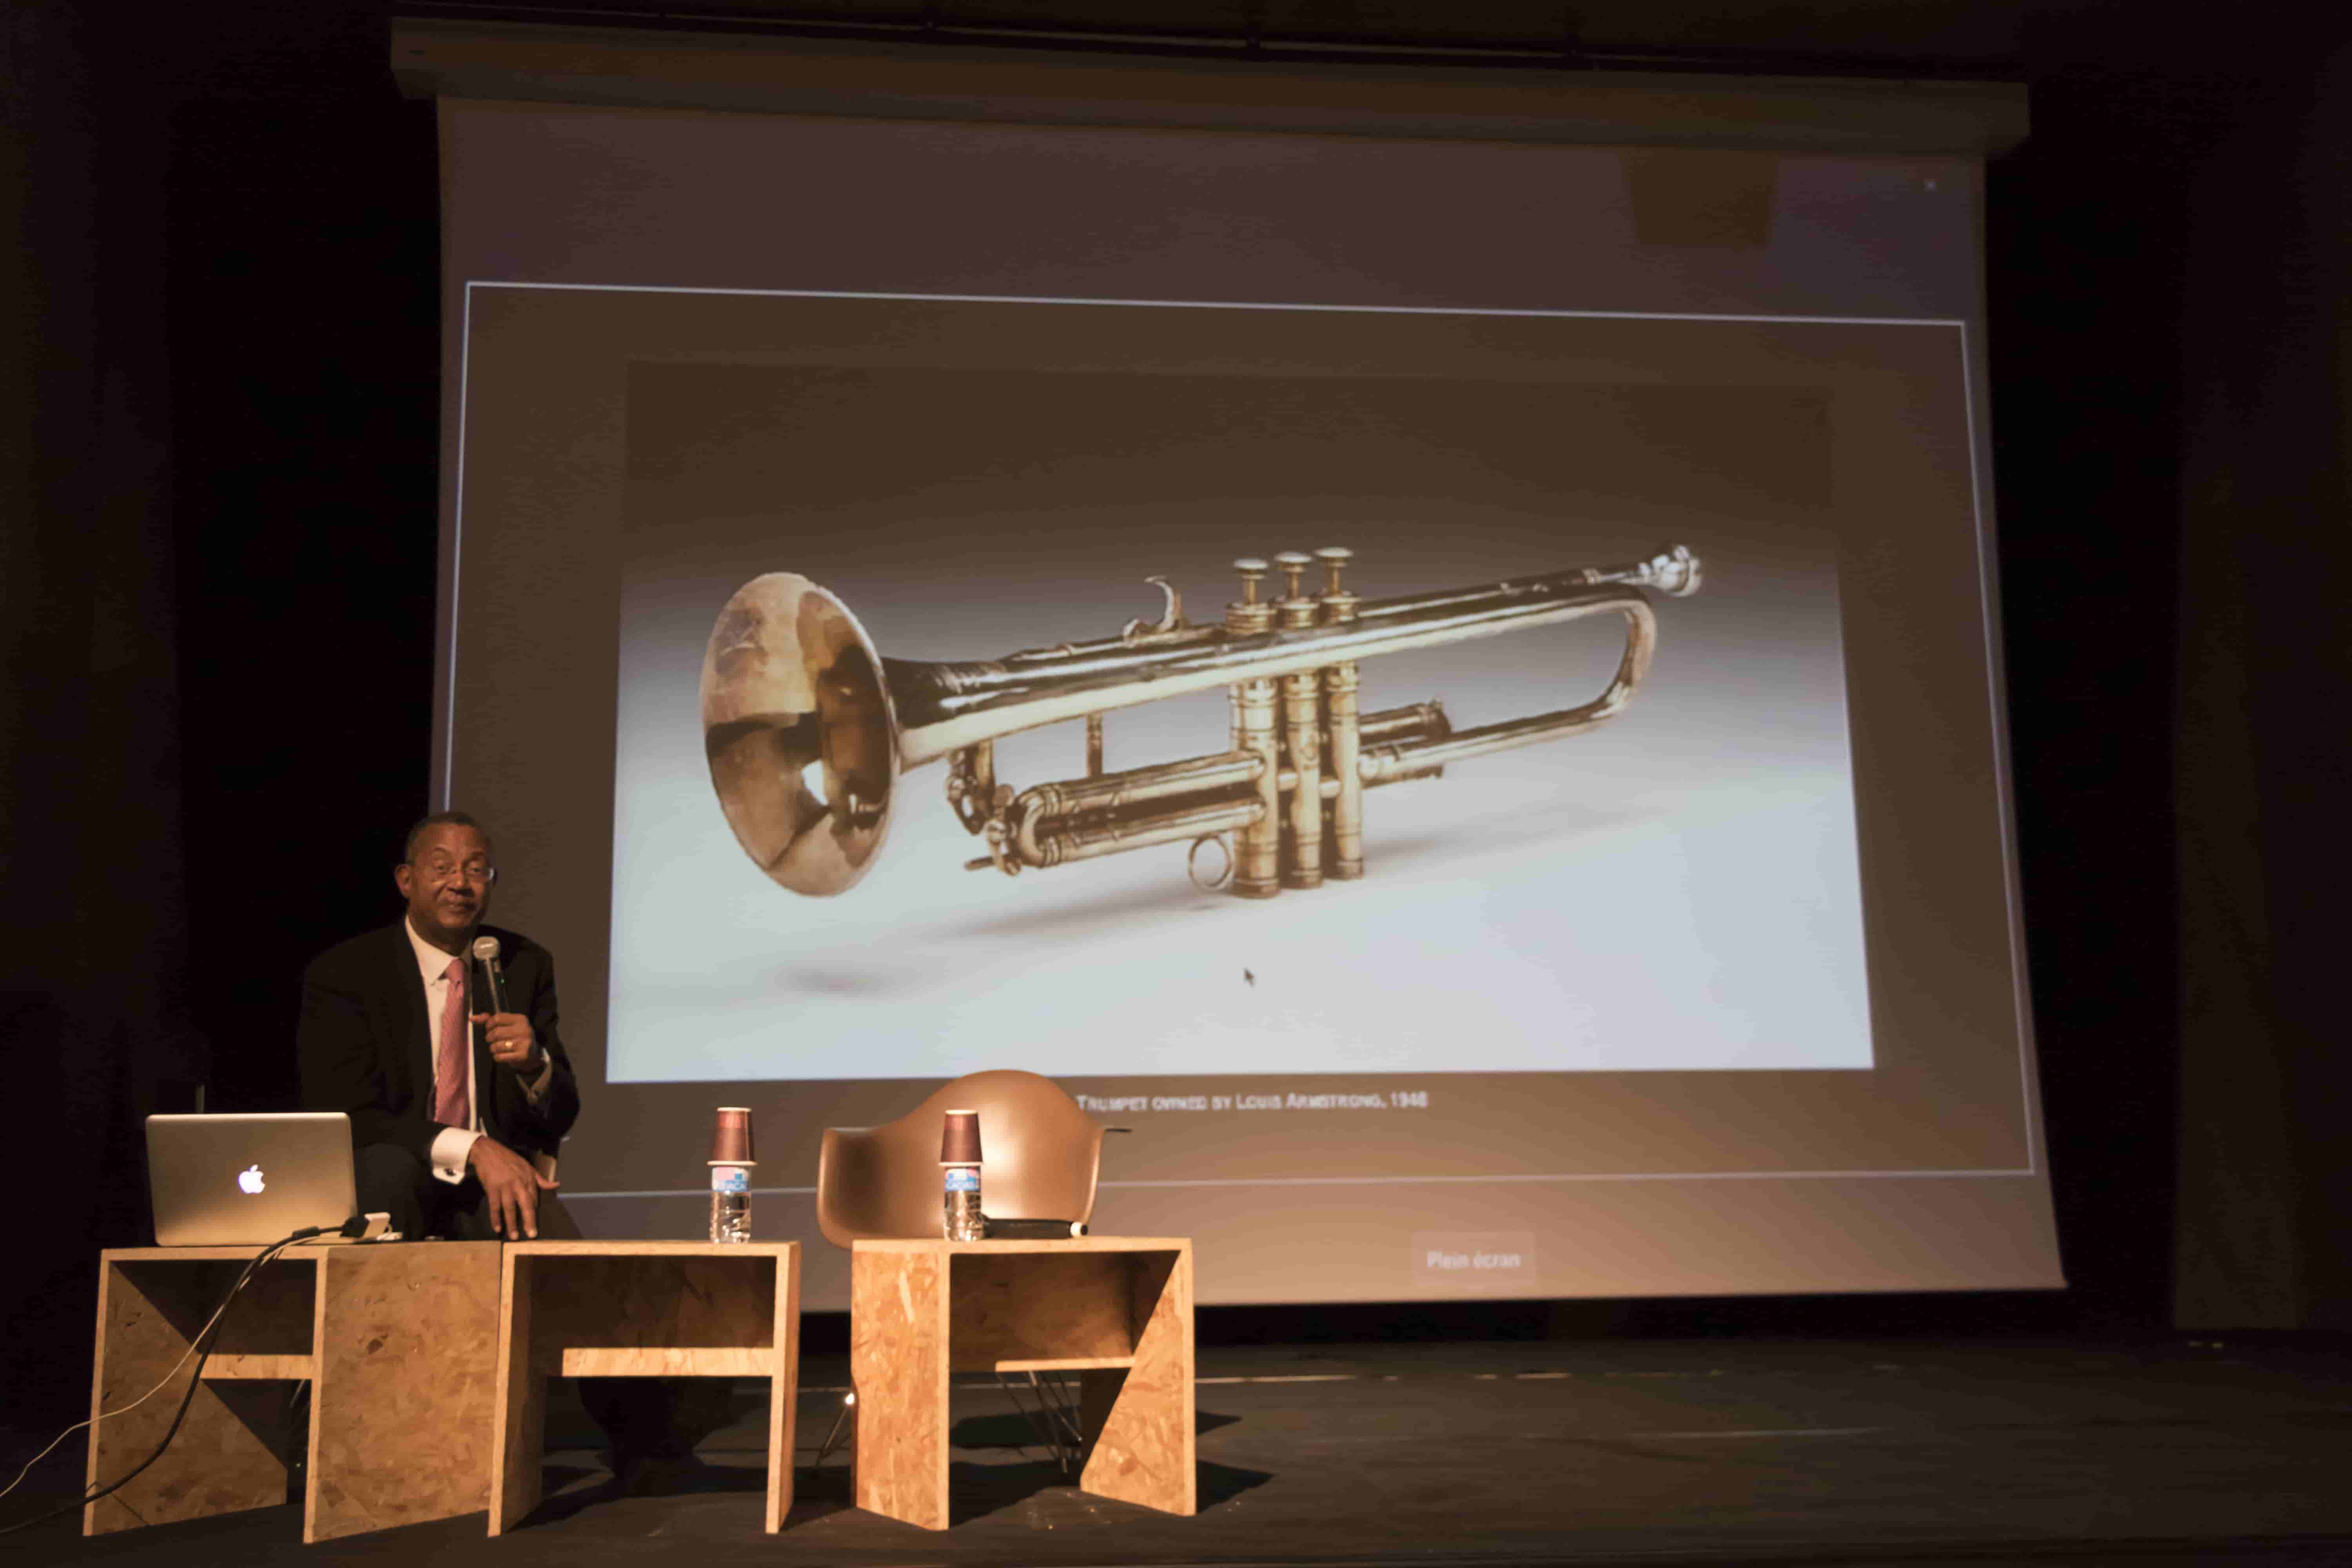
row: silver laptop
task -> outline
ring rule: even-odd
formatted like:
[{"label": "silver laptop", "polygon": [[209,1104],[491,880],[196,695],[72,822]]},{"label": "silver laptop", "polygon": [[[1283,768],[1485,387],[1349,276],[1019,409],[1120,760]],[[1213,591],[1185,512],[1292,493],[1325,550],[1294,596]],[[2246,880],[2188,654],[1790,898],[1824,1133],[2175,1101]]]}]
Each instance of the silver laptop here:
[{"label": "silver laptop", "polygon": [[340,1226],[354,1215],[356,1205],[350,1124],[345,1113],[159,1114],[146,1118],[149,1173],[157,1245],[164,1247],[270,1244],[310,1226]]}]

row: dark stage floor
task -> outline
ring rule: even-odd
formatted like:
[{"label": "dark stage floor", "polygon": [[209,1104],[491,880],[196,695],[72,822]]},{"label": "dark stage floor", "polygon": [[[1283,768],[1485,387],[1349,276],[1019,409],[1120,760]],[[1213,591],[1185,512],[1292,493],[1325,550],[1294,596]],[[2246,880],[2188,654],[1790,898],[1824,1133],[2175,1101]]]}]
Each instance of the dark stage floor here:
[{"label": "dark stage floor", "polygon": [[[736,1421],[702,1446],[709,1469],[669,1495],[614,1496],[576,1411],[558,1410],[551,1435],[550,1499],[524,1529],[490,1542],[480,1515],[304,1548],[296,1506],[80,1541],[70,1520],[0,1540],[0,1560],[159,1565],[364,1563],[505,1566],[677,1562],[849,1564],[2063,1563],[2352,1563],[2352,1358],[2340,1344],[2176,1341],[2148,1345],[1694,1341],[1216,1350],[1200,1360],[1201,1514],[1186,1521],[1087,1497],[1062,1482],[1020,1415],[992,1385],[959,1386],[952,1459],[958,1524],[932,1533],[849,1509],[845,1460],[808,1468],[846,1379],[842,1359],[804,1364],[798,1501],[782,1535],[760,1534],[763,1412],[746,1398]],[[71,1496],[80,1460],[45,1466],[0,1515],[25,1518],[36,1485],[53,1501]],[[10,1441],[8,1470],[30,1448]]]}]

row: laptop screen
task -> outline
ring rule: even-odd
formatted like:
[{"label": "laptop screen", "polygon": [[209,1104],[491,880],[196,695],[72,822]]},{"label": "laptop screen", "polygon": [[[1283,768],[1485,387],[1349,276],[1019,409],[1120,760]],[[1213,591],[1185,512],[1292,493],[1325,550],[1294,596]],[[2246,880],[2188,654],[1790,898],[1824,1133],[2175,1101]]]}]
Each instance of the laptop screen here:
[{"label": "laptop screen", "polygon": [[302,1228],[341,1226],[356,1212],[350,1119],[341,1113],[300,1112],[205,1115],[160,1114],[147,1118],[148,1163],[157,1244],[163,1247],[260,1245],[279,1240]]}]

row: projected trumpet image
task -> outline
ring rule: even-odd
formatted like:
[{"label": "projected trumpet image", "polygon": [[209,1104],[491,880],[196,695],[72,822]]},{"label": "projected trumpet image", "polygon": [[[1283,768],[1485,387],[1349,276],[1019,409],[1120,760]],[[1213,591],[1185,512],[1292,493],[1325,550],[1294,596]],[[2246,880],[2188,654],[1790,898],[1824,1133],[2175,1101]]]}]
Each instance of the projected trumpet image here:
[{"label": "projected trumpet image", "polygon": [[[746,583],[723,607],[710,635],[698,684],[706,753],[719,803],[743,851],[779,886],[803,895],[847,893],[873,866],[889,833],[900,774],[944,759],[946,800],[963,827],[986,847],[965,868],[1013,875],[1157,846],[1188,843],[1187,872],[1198,886],[1255,900],[1367,875],[1367,790],[1441,776],[1446,765],[1586,731],[1622,712],[1647,674],[1659,632],[1652,595],[1687,596],[1700,587],[1700,562],[1679,543],[1645,560],[1377,600],[1360,600],[1345,584],[1353,552],[1339,546],[1275,555],[1278,592],[1264,558],[1237,559],[1238,594],[1211,623],[1188,621],[1178,589],[1153,576],[1165,602],[1158,620],[1131,619],[1119,633],[970,662],[917,662],[885,658],[842,599],[802,575],[775,572]],[[1454,731],[1437,700],[1361,712],[1362,664],[1378,657],[1607,616],[1622,616],[1625,640],[1614,676],[1598,695],[1578,705]],[[1103,769],[1105,713],[1220,686],[1230,690],[1231,729],[1227,749],[1114,773]],[[1082,719],[1087,731],[1084,776],[1017,788],[996,776],[994,742],[1017,732]]]}]

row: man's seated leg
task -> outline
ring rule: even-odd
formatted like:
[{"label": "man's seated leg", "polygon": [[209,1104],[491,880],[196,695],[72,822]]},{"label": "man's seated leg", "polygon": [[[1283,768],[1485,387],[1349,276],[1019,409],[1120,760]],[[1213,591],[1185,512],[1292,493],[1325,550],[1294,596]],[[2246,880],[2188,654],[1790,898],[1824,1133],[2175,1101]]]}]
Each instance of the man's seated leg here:
[{"label": "man's seated leg", "polygon": [[732,1384],[727,1379],[697,1377],[581,1377],[574,1384],[583,1407],[606,1436],[615,1481],[625,1490],[663,1490],[684,1479],[698,1466],[693,1450],[700,1441],[727,1424],[732,1415]]},{"label": "man's seated leg", "polygon": [[405,1147],[377,1142],[355,1149],[354,1175],[357,1204],[362,1214],[381,1212],[389,1215],[391,1227],[413,1241],[425,1238],[429,1218],[438,1207],[438,1194],[431,1190],[439,1185],[424,1162]]}]

